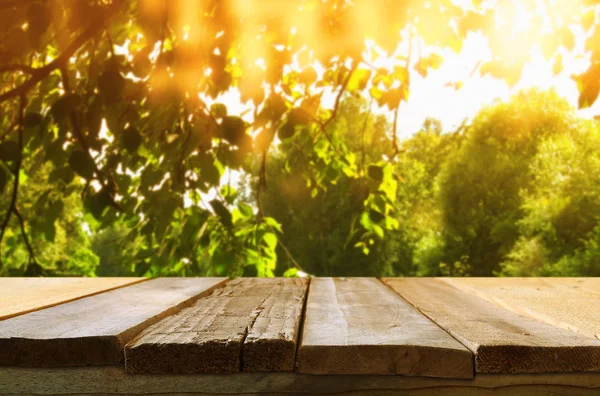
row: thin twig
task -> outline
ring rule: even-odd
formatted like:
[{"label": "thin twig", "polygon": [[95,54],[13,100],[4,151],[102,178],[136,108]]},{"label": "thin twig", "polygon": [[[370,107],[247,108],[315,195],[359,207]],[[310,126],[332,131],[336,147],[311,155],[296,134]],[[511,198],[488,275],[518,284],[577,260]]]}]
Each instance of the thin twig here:
[{"label": "thin twig", "polygon": [[373,102],[373,98],[371,98],[371,100],[369,104],[369,108],[364,120],[361,136],[361,150],[362,154],[361,165],[361,172],[364,171],[365,161],[365,136],[366,130],[371,114]]},{"label": "thin twig", "polygon": [[27,232],[26,232],[24,220],[20,212],[16,206],[13,208],[13,212],[18,219],[20,225],[22,236],[28,251],[29,255],[29,264],[37,264],[37,262],[34,251],[29,239]]},{"label": "thin twig", "polygon": [[257,188],[256,197],[258,212],[259,219],[262,219],[264,216],[261,197],[262,187],[266,187],[266,162],[267,150],[263,150],[261,163],[261,167],[259,173],[258,187]]},{"label": "thin twig", "polygon": [[347,76],[343,82],[340,90],[337,95],[333,111],[329,118],[321,125],[323,130],[334,120],[337,115],[338,110],[341,98],[352,76],[358,65],[358,61],[350,70]]},{"label": "thin twig", "polygon": [[[23,144],[24,118],[24,113],[26,105],[26,100],[24,94],[21,94],[19,102],[19,117],[18,121],[19,127],[18,141],[17,142],[19,150],[19,157],[15,163],[13,189],[10,203],[0,230],[0,248],[12,214],[15,214],[19,219],[21,226],[22,234],[29,252],[29,256],[30,263],[36,263],[35,255],[27,237],[23,219],[17,208],[17,204],[20,179],[20,171],[22,162]],[[0,254],[0,267],[1,269],[2,263],[1,251]]]},{"label": "thin twig", "polygon": [[18,119],[16,119],[7,129],[0,137],[0,141],[7,137],[12,131],[13,133],[14,128],[18,126]]},{"label": "thin twig", "polygon": [[[397,124],[401,101],[402,103],[402,97],[395,110],[393,122],[393,132],[392,141],[393,151],[392,155],[389,160],[391,163],[400,151],[397,134]],[[407,85],[406,90],[410,90],[410,74],[411,58],[413,50],[412,46],[413,36],[411,32],[410,25],[408,28],[408,51],[406,61],[406,68],[408,76],[406,84]]]},{"label": "thin twig", "polygon": [[393,131],[392,142],[393,152],[390,161],[392,161],[399,152],[399,148],[397,136],[397,124],[399,113],[400,105],[399,103],[395,110],[394,114],[393,123]]},{"label": "thin twig", "polygon": [[107,38],[108,43],[109,41],[110,51],[113,58],[115,55],[114,48],[114,44],[110,35],[107,28],[106,30],[105,28],[105,34]]},{"label": "thin twig", "polygon": [[284,243],[282,241],[278,234],[275,231],[272,226],[268,225],[277,238],[279,246],[284,250],[284,252],[290,261],[297,269],[302,270],[302,268],[298,262],[296,261],[291,253]]}]

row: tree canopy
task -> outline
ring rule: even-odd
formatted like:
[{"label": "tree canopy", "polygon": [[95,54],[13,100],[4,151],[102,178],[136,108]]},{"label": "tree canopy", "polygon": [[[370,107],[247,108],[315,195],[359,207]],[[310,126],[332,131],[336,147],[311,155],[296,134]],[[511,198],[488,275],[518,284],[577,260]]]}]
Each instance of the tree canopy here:
[{"label": "tree canopy", "polygon": [[[494,119],[497,109],[477,120],[472,130],[444,166],[437,158],[456,143],[437,132],[433,122],[405,148],[397,140],[398,109],[409,98],[415,73],[425,78],[444,61],[443,50],[460,51],[464,38],[475,32],[488,39],[493,59],[472,71],[516,84],[534,44],[560,67],[560,49],[570,51],[578,44],[574,26],[583,31],[583,44],[589,55],[589,68],[577,77],[580,107],[592,106],[600,90],[600,0],[570,2],[526,0],[513,1],[313,0],[55,0],[0,0],[0,273],[7,273],[6,262],[27,255],[21,273],[41,274],[51,261],[61,265],[60,271],[85,264],[82,273],[94,274],[98,258],[89,256],[89,232],[103,233],[136,244],[128,252],[136,271],[149,274],[275,275],[283,232],[278,216],[263,196],[271,182],[289,190],[280,196],[289,204],[351,189],[353,210],[328,218],[319,231],[370,254],[374,241],[399,228],[398,210],[406,216],[419,212],[405,202],[410,183],[425,183],[423,206],[430,197],[444,197],[444,207],[435,206],[449,231],[443,238],[443,249],[478,236],[469,249],[477,250],[483,234],[497,245],[482,262],[482,274],[509,268],[528,254],[545,255],[567,266],[563,253],[550,247],[555,240],[581,250],[578,263],[588,263],[597,243],[595,222],[559,214],[596,207],[594,194],[568,198],[569,183],[557,185],[548,212],[539,212],[548,184],[570,170],[548,168],[548,156],[569,163],[568,151],[554,154],[556,145],[567,148],[582,138],[595,145],[594,134],[555,136],[553,130],[570,131],[570,123],[557,124],[550,113]],[[349,96],[363,97],[372,106],[386,108],[394,114],[387,128],[384,120],[369,117],[362,102],[343,111],[340,104]],[[430,227],[415,249],[419,261],[428,261],[433,252],[424,246],[439,243],[440,234]],[[506,34],[503,25],[515,20],[519,6],[535,14],[527,29]],[[84,249],[66,252],[64,260],[52,259],[44,244],[61,243],[68,250],[68,241],[79,238]],[[472,211],[472,199],[507,215],[506,224]],[[251,107],[247,114],[235,113],[222,97],[233,90]],[[509,251],[502,236],[517,218],[521,234],[514,243],[520,249]],[[235,177],[253,174],[251,194],[236,190]],[[437,191],[427,176],[438,172],[454,190]],[[491,194],[504,187],[512,192],[510,198],[497,203],[476,194]],[[459,192],[461,184],[471,182],[463,174],[481,181],[480,191]],[[385,67],[373,67],[371,55],[378,50],[391,59]],[[536,122],[552,124],[541,138],[528,136]],[[472,169],[479,157],[492,158],[490,167]],[[560,222],[575,222],[575,234],[561,232]],[[578,186],[586,181],[584,174],[576,173],[567,178]],[[580,169],[593,169],[595,162],[578,157]],[[453,264],[476,253],[456,252]],[[465,214],[475,219],[466,227],[457,216]],[[417,165],[412,150],[427,158]],[[489,136],[496,127],[508,134]],[[528,110],[536,114],[538,103],[533,101]],[[521,175],[526,166],[538,173]],[[420,152],[422,143],[432,152]]]}]

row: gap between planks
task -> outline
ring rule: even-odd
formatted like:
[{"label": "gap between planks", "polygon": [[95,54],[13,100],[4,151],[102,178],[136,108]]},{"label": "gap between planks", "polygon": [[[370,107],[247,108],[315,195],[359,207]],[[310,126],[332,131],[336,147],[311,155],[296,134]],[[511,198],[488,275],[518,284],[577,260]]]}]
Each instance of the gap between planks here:
[{"label": "gap between planks", "polygon": [[308,297],[302,337],[297,360],[297,372],[309,374],[350,374],[403,375],[454,378],[473,378],[473,359],[470,351],[381,282],[374,278],[312,278],[311,291]]},{"label": "gap between planks", "polygon": [[50,367],[118,364],[123,361],[123,348],[125,344],[146,327],[192,303],[228,280],[225,278],[158,278],[63,304],[0,321],[0,366]]},{"label": "gap between planks", "polygon": [[240,278],[229,282],[226,286],[178,313],[146,329],[125,347],[125,370],[132,374],[150,373],[159,374],[170,373],[231,373],[241,371],[293,371],[300,323],[309,280],[298,278]]},{"label": "gap between planks", "polygon": [[390,285],[394,290],[473,352],[475,356],[475,368],[477,373],[515,373],[600,372],[600,342],[530,318],[522,316],[458,289],[439,279],[431,278],[384,278],[383,281]]}]

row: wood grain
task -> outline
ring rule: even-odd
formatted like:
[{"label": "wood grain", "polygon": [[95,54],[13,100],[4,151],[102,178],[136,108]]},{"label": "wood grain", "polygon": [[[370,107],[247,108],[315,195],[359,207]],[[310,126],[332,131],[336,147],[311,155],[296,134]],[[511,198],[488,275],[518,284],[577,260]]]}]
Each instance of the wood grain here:
[{"label": "wood grain", "polygon": [[528,317],[593,338],[600,339],[600,317],[597,312],[600,305],[600,294],[588,291],[580,287],[588,282],[582,281],[573,283],[573,279],[559,278],[449,278],[444,281],[463,291],[478,296],[499,306]]},{"label": "wood grain", "polygon": [[0,395],[186,395],[237,395],[241,394],[298,395],[326,394],[371,395],[375,394],[386,395],[394,394],[407,395],[495,395],[527,395],[598,395],[600,391],[600,374],[592,373],[500,375],[496,374],[478,375],[471,379],[449,379],[402,376],[360,375],[314,375],[291,373],[252,373],[185,375],[126,375],[120,366],[97,367],[36,369],[10,367],[0,370]]},{"label": "wood grain", "polygon": [[149,328],[129,343],[125,349],[125,365],[127,373],[228,373],[241,371],[293,371],[297,339],[307,280],[284,278],[270,279],[242,278],[230,282],[223,288],[216,291],[211,295],[198,301],[193,305]]},{"label": "wood grain", "polygon": [[61,366],[96,365],[118,364],[123,358],[123,346],[144,328],[177,311],[226,281],[224,278],[159,278],[77,300],[12,318],[0,322],[0,366],[56,367]]},{"label": "wood grain", "polygon": [[472,356],[469,351],[378,280],[373,278],[317,278],[311,280],[301,342],[298,354],[297,372],[312,374],[396,374],[453,378],[469,378],[473,376]]},{"label": "wood grain", "polygon": [[304,305],[309,284],[308,279],[283,279],[281,288],[269,296],[261,305],[262,309],[253,324],[248,330],[243,347],[243,371],[255,372],[293,371],[295,367],[295,359]]},{"label": "wood grain", "polygon": [[458,289],[439,279],[423,278],[388,278],[383,280],[417,308],[470,349],[475,355],[475,368],[477,373],[541,373],[564,372],[600,372],[600,341],[592,339],[522,316]]},{"label": "wood grain", "polygon": [[14,278],[0,278],[0,320],[49,307],[111,290],[143,281],[147,278],[28,278]]}]

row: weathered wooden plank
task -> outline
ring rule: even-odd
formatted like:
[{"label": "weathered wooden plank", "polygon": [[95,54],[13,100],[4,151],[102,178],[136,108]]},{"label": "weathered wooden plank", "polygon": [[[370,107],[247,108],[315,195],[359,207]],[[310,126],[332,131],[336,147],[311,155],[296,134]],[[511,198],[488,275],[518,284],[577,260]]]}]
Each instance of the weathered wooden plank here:
[{"label": "weathered wooden plank", "polygon": [[146,278],[14,278],[0,278],[0,320],[75,300],[146,280]]},{"label": "weathered wooden plank", "polygon": [[284,279],[281,289],[270,295],[261,305],[262,309],[253,324],[248,330],[243,347],[243,371],[250,372],[260,372],[293,371],[295,367],[295,359],[304,305],[309,283],[308,279]]},{"label": "weathered wooden plank", "polygon": [[354,395],[358,394],[461,395],[578,395],[582,394],[597,395],[600,391],[600,373],[540,374],[480,374],[471,379],[457,379],[380,375],[317,375],[290,373],[250,373],[187,375],[127,375],[121,367],[106,366],[104,367],[44,368],[33,369],[18,367],[8,367],[0,370],[0,394],[17,395],[84,395],[196,395],[283,394],[287,395],[296,394],[345,394]]},{"label": "weathered wooden plank", "polygon": [[125,365],[127,373],[205,373],[209,372],[228,373],[240,371],[293,371],[299,323],[307,284],[306,280],[285,278],[271,279],[243,278],[232,281],[211,295],[198,301],[193,305],[147,329],[125,347]]},{"label": "weathered wooden plank", "polygon": [[360,375],[312,375],[292,373],[250,373],[187,375],[128,375],[118,366],[99,367],[61,368],[4,368],[0,370],[0,395],[187,395],[202,395],[277,394],[294,395],[331,394],[340,395],[375,394],[388,395],[392,394],[423,395],[495,395],[598,395],[600,391],[600,373],[540,374],[504,375],[477,375],[472,379],[450,379],[404,376]]},{"label": "weathered wooden plank", "polygon": [[571,289],[595,295],[600,295],[600,277],[594,277],[586,278],[578,277],[566,278],[543,278],[549,283],[558,288],[562,288]]},{"label": "weathered wooden plank", "polygon": [[397,374],[454,378],[469,378],[473,376],[472,356],[469,351],[378,280],[373,278],[315,278],[311,282],[297,362],[297,372],[313,374]]},{"label": "weathered wooden plank", "polygon": [[388,278],[383,280],[427,316],[465,345],[475,354],[475,368],[477,373],[541,373],[564,372],[600,372],[600,341],[596,340],[522,316],[455,288],[441,280],[429,278]]},{"label": "weathered wooden plank", "polygon": [[588,291],[572,284],[574,280],[563,278],[448,278],[443,280],[463,291],[476,295],[501,307],[525,316],[593,338],[600,339],[600,317],[597,312],[600,305],[600,294]]},{"label": "weathered wooden plank", "polygon": [[160,278],[88,297],[8,319],[0,322],[0,366],[14,366],[45,367],[118,364],[123,358],[123,346],[144,328],[177,311],[226,281],[224,278]]}]

